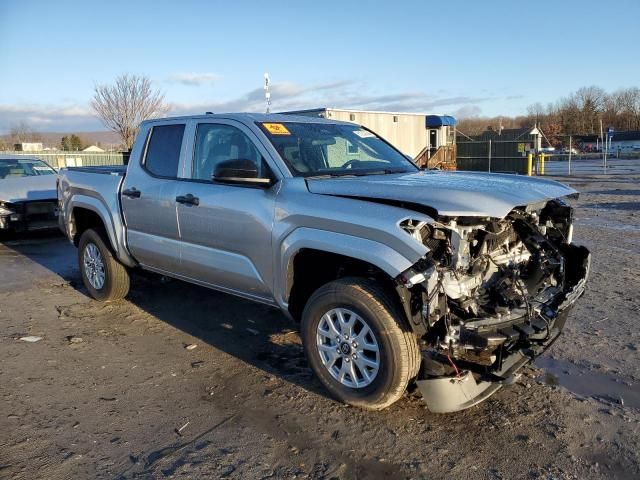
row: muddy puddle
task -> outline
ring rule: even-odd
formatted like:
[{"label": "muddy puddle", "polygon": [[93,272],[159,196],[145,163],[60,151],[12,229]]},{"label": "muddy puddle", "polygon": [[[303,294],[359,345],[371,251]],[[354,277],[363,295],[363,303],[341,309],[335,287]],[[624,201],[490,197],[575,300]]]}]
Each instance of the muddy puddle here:
[{"label": "muddy puddle", "polygon": [[590,397],[606,403],[616,404],[634,408],[640,408],[640,384],[622,381],[613,374],[606,374],[590,370],[560,359],[555,359],[548,356],[542,356],[535,361],[535,365],[546,372],[539,378],[544,384],[564,387],[571,392],[584,397]]}]

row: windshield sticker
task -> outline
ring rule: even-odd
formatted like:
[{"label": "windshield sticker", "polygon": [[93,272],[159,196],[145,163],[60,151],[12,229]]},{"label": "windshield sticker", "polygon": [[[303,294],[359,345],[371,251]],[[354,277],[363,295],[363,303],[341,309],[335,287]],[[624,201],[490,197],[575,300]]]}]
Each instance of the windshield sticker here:
[{"label": "windshield sticker", "polygon": [[32,168],[37,171],[50,171],[51,169],[49,167],[43,166],[33,166]]},{"label": "windshield sticker", "polygon": [[274,135],[291,135],[291,134],[287,128],[281,123],[263,123],[264,128],[271,134]]},{"label": "windshield sticker", "polygon": [[361,138],[369,138],[374,137],[376,136],[372,133],[368,131],[364,130],[357,130],[353,132]]}]

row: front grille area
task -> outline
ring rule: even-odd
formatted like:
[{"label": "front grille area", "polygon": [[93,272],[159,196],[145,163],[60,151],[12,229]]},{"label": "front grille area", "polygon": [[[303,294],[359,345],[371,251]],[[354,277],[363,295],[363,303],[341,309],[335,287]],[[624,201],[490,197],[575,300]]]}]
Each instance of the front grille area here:
[{"label": "front grille area", "polygon": [[28,230],[34,230],[53,227],[57,225],[57,214],[58,208],[56,200],[51,200],[47,201],[37,201],[24,203],[22,208],[24,227]]}]

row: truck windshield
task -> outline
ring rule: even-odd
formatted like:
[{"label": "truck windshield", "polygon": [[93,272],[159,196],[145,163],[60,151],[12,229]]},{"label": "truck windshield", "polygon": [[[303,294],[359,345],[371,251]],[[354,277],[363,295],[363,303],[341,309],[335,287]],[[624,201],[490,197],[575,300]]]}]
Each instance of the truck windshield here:
[{"label": "truck windshield", "polygon": [[340,124],[291,122],[274,123],[264,122],[258,124],[264,132],[294,175],[307,177],[314,176],[372,175],[377,174],[414,172],[419,169],[406,157],[388,143],[373,133],[356,125]]},{"label": "truck windshield", "polygon": [[44,175],[51,175],[56,173],[56,171],[44,162],[36,159],[4,159],[0,158],[0,179],[20,177]]}]

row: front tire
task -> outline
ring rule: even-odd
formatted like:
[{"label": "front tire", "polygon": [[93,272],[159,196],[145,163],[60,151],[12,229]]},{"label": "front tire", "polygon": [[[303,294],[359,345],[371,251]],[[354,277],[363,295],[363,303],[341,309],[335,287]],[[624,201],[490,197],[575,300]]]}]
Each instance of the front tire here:
[{"label": "front tire", "polygon": [[417,373],[420,363],[420,355],[416,340],[390,294],[374,281],[360,278],[344,278],[329,283],[319,288],[307,302],[302,316],[301,333],[308,361],[315,374],[333,397],[345,403],[367,409],[380,410],[392,404],[402,396],[409,382]]},{"label": "front tire", "polygon": [[79,242],[78,255],[79,266],[83,282],[89,293],[95,299],[101,301],[109,301],[122,299],[127,295],[130,287],[130,280],[127,268],[115,259],[111,250],[107,245],[104,232],[88,229],[82,234]]}]

